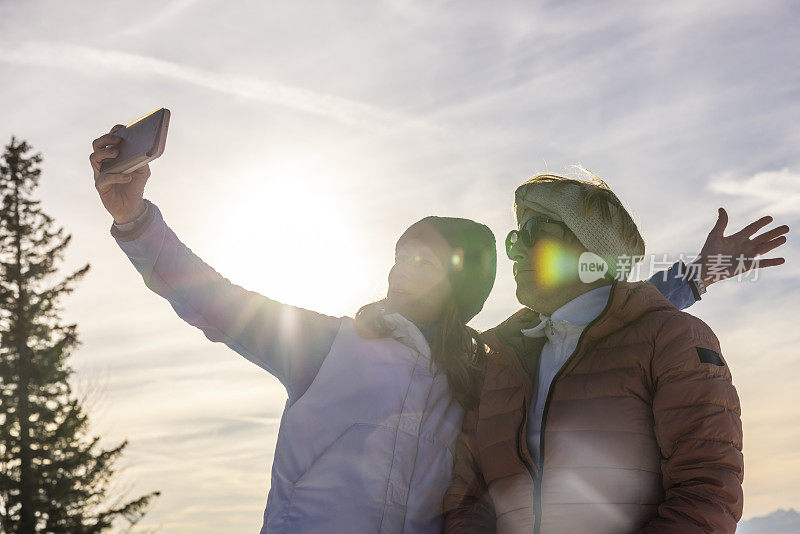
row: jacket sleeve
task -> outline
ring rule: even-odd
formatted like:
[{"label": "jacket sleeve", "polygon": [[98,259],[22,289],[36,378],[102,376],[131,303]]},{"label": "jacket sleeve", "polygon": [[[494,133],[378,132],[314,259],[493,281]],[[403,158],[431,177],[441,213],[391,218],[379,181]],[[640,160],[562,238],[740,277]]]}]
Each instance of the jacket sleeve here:
[{"label": "jacket sleeve", "polygon": [[678,261],[666,270],[657,272],[648,279],[677,309],[684,310],[692,305],[701,298],[694,284],[686,279],[688,272],[685,265],[682,261]]},{"label": "jacket sleeve", "polygon": [[734,533],[743,510],[742,484],[744,473],[740,402],[728,367],[722,356],[717,338],[704,322],[688,314],[676,312],[662,327],[656,337],[652,368],[655,435],[662,455],[662,480],[665,497],[658,509],[658,515],[640,530],[642,534]]},{"label": "jacket sleeve", "polygon": [[112,224],[111,233],[117,243],[140,274],[148,288],[168,301],[177,314],[185,321],[201,330],[209,340],[223,343],[250,361],[275,375],[286,386],[290,404],[301,396],[312,382],[330,349],[341,323],[341,319],[280,303],[230,282],[205,263],[177,238],[175,234],[166,224],[160,211],[156,205],[145,199],[148,209],[141,220],[126,231],[120,230],[120,225]]},{"label": "jacket sleeve", "polygon": [[496,517],[489,493],[476,459],[474,434],[477,420],[477,408],[466,413],[457,445],[452,480],[443,500],[443,510],[445,518],[443,532],[447,534],[462,533],[478,534],[496,532]]}]

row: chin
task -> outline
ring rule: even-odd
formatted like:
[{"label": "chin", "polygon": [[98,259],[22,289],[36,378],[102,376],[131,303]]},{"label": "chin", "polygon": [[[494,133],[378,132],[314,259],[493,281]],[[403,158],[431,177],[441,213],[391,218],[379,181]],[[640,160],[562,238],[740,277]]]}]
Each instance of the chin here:
[{"label": "chin", "polygon": [[536,300],[526,296],[517,294],[517,298],[520,304],[528,308],[533,310],[537,310],[537,304]]},{"label": "chin", "polygon": [[523,286],[518,285],[516,292],[517,300],[523,305],[529,308],[536,310],[538,305],[543,301],[541,297],[545,296],[545,291],[534,284],[530,283]]},{"label": "chin", "polygon": [[518,286],[516,292],[516,296],[519,303],[525,306],[531,307],[531,302],[530,293],[529,289],[522,288]]}]

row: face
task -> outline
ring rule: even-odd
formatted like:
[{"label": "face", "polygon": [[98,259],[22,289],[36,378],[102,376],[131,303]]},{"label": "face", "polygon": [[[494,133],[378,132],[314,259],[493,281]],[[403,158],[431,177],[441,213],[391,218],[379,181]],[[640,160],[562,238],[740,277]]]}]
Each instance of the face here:
[{"label": "face", "polygon": [[439,318],[450,295],[451,289],[448,281],[446,268],[426,243],[414,238],[407,238],[396,248],[395,263],[389,274],[389,286],[386,303],[386,311],[390,313],[398,312],[411,322],[433,322]]},{"label": "face", "polygon": [[[527,246],[520,240],[513,244],[509,251],[509,256],[514,262],[513,270],[517,287],[516,294],[519,302],[526,306],[541,311],[548,309],[553,301],[568,288],[581,283],[578,274],[578,260],[582,252],[586,250],[572,233],[557,223],[548,222],[539,224],[533,236],[534,240],[532,246]],[[531,218],[538,216],[544,218],[544,214],[528,211],[529,218],[524,221],[521,227]]]}]

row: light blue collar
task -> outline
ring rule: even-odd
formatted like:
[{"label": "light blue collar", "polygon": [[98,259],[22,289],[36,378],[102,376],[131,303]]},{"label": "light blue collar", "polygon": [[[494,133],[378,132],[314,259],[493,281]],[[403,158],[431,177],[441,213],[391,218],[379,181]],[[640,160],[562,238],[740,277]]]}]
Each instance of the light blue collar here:
[{"label": "light blue collar", "polygon": [[611,289],[611,285],[605,285],[586,292],[569,301],[554,311],[550,317],[539,313],[541,322],[531,328],[521,330],[524,336],[531,337],[552,336],[556,330],[581,330],[601,313],[607,304]]}]

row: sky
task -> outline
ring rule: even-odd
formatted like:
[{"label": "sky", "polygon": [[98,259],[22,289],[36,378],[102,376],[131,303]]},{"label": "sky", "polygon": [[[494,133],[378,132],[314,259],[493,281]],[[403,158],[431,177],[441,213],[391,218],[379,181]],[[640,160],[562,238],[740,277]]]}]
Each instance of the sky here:
[{"label": "sky", "polygon": [[[60,269],[61,277],[90,262],[91,270],[62,304],[64,322],[77,322],[81,345],[72,356],[77,391],[85,393],[94,429],[108,446],[130,439],[120,464],[119,488],[132,497],[157,489],[163,492],[141,526],[167,533],[256,532],[262,521],[278,424],[287,394],[275,378],[180,319],[166,301],[149,290],[110,234],[111,218],[99,201],[88,159],[94,138],[163,106],[173,113],[165,153],[154,163],[144,196],[158,206],[170,228],[203,260],[233,282],[282,302],[341,317],[384,295],[395,242],[405,228],[425,215],[468,217],[488,224],[501,243],[513,224],[513,191],[524,179],[541,172],[565,173],[578,163],[605,179],[633,214],[651,254],[697,254],[722,205],[730,213],[729,232],[767,214],[796,230],[800,221],[800,9],[791,2],[476,2],[466,1],[224,2],[208,0],[73,2],[0,0],[0,138],[5,146],[15,134],[44,156],[38,196],[44,209],[73,237]],[[745,519],[800,506],[800,331],[794,322],[800,313],[800,249],[791,234],[780,252],[786,263],[760,272],[756,280],[717,283],[688,311],[709,324],[718,337],[742,403],[745,465]],[[517,309],[510,263],[501,249],[494,291],[472,326],[489,328]]]}]

